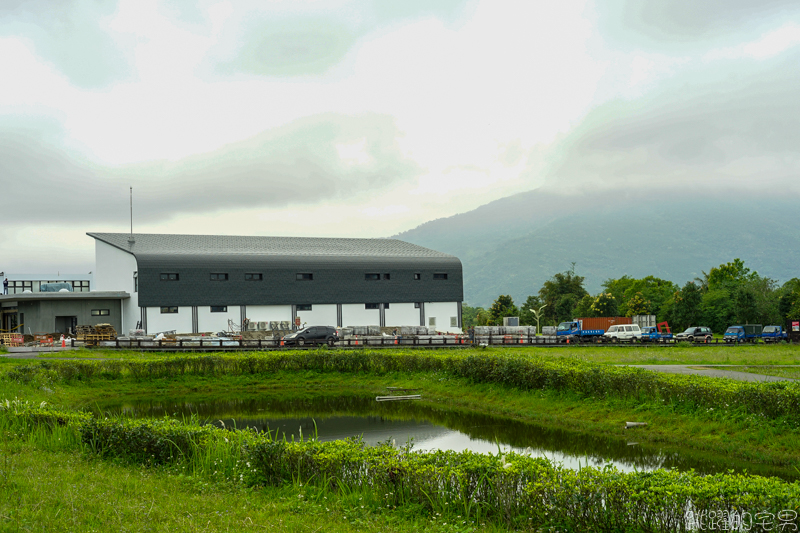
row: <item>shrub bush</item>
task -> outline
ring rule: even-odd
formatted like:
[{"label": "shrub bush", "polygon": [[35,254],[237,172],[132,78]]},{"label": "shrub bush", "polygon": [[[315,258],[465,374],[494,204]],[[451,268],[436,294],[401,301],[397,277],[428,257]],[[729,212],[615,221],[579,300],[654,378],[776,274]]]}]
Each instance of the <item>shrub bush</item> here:
[{"label": "shrub bush", "polygon": [[[514,527],[547,526],[576,531],[682,531],[715,520],[720,530],[722,516],[739,518],[749,531],[780,530],[796,525],[800,502],[800,483],[743,474],[700,475],[692,471],[658,470],[647,472],[622,472],[612,467],[571,470],[544,459],[516,453],[479,454],[468,451],[413,452],[386,444],[370,447],[357,440],[292,442],[272,440],[269,434],[233,431],[168,420],[93,419],[81,412],[61,419],[79,428],[85,450],[146,465],[198,465],[197,458],[210,456],[209,450],[231,457],[229,477],[247,486],[261,485],[312,484],[327,490],[367,491],[387,505],[422,507],[431,512],[501,522]],[[54,412],[29,406],[20,409],[0,408],[0,426],[16,418],[23,418],[50,429]],[[218,458],[205,465],[207,477],[213,475],[222,460]]]}]

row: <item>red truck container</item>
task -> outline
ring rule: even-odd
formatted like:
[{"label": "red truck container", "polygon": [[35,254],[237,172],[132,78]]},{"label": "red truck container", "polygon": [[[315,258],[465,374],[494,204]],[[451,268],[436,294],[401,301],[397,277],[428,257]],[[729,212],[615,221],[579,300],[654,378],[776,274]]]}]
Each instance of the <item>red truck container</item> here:
[{"label": "red truck container", "polygon": [[611,325],[628,324],[632,324],[632,317],[589,317],[587,318],[576,318],[575,321],[581,321],[583,330],[591,330],[600,329],[604,331],[607,331]]}]

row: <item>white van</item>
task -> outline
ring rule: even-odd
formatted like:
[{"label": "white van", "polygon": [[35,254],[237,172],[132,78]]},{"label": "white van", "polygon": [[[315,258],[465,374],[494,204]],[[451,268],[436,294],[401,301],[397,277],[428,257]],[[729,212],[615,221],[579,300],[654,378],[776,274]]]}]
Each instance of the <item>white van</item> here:
[{"label": "white van", "polygon": [[603,340],[615,342],[618,340],[624,340],[633,342],[637,342],[641,340],[642,333],[638,324],[626,324],[622,325],[612,325],[603,335]]}]

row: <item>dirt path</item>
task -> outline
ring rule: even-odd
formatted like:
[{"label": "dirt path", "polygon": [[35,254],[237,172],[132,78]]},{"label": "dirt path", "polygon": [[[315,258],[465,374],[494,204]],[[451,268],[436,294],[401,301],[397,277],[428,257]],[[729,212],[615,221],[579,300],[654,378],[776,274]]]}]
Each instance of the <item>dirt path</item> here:
[{"label": "dirt path", "polygon": [[772,376],[729,370],[725,370],[725,367],[732,366],[743,366],[741,365],[626,365],[632,367],[655,371],[678,374],[695,375],[710,377],[720,377],[743,381],[753,381],[757,382],[770,381],[798,381],[791,378]]}]

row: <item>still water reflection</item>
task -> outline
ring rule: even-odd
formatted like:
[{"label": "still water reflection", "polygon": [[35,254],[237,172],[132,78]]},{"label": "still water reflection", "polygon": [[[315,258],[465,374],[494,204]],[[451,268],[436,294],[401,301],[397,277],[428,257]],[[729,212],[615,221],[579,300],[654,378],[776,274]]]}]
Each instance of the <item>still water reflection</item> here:
[{"label": "still water reflection", "polygon": [[735,470],[794,479],[800,476],[776,467],[732,461],[725,458],[701,456],[687,452],[640,445],[636,441],[636,430],[610,435],[604,438],[539,426],[522,421],[499,418],[468,412],[442,409],[424,402],[376,402],[374,397],[341,396],[289,400],[272,398],[148,401],[138,401],[102,406],[102,411],[136,417],[196,417],[202,422],[230,428],[254,428],[290,440],[315,436],[322,441],[359,437],[369,445],[394,441],[396,446],[411,444],[413,450],[469,450],[480,453],[495,453],[510,450],[548,458],[571,468],[612,464],[623,471],[648,470],[660,468],[694,469],[705,474]]}]

